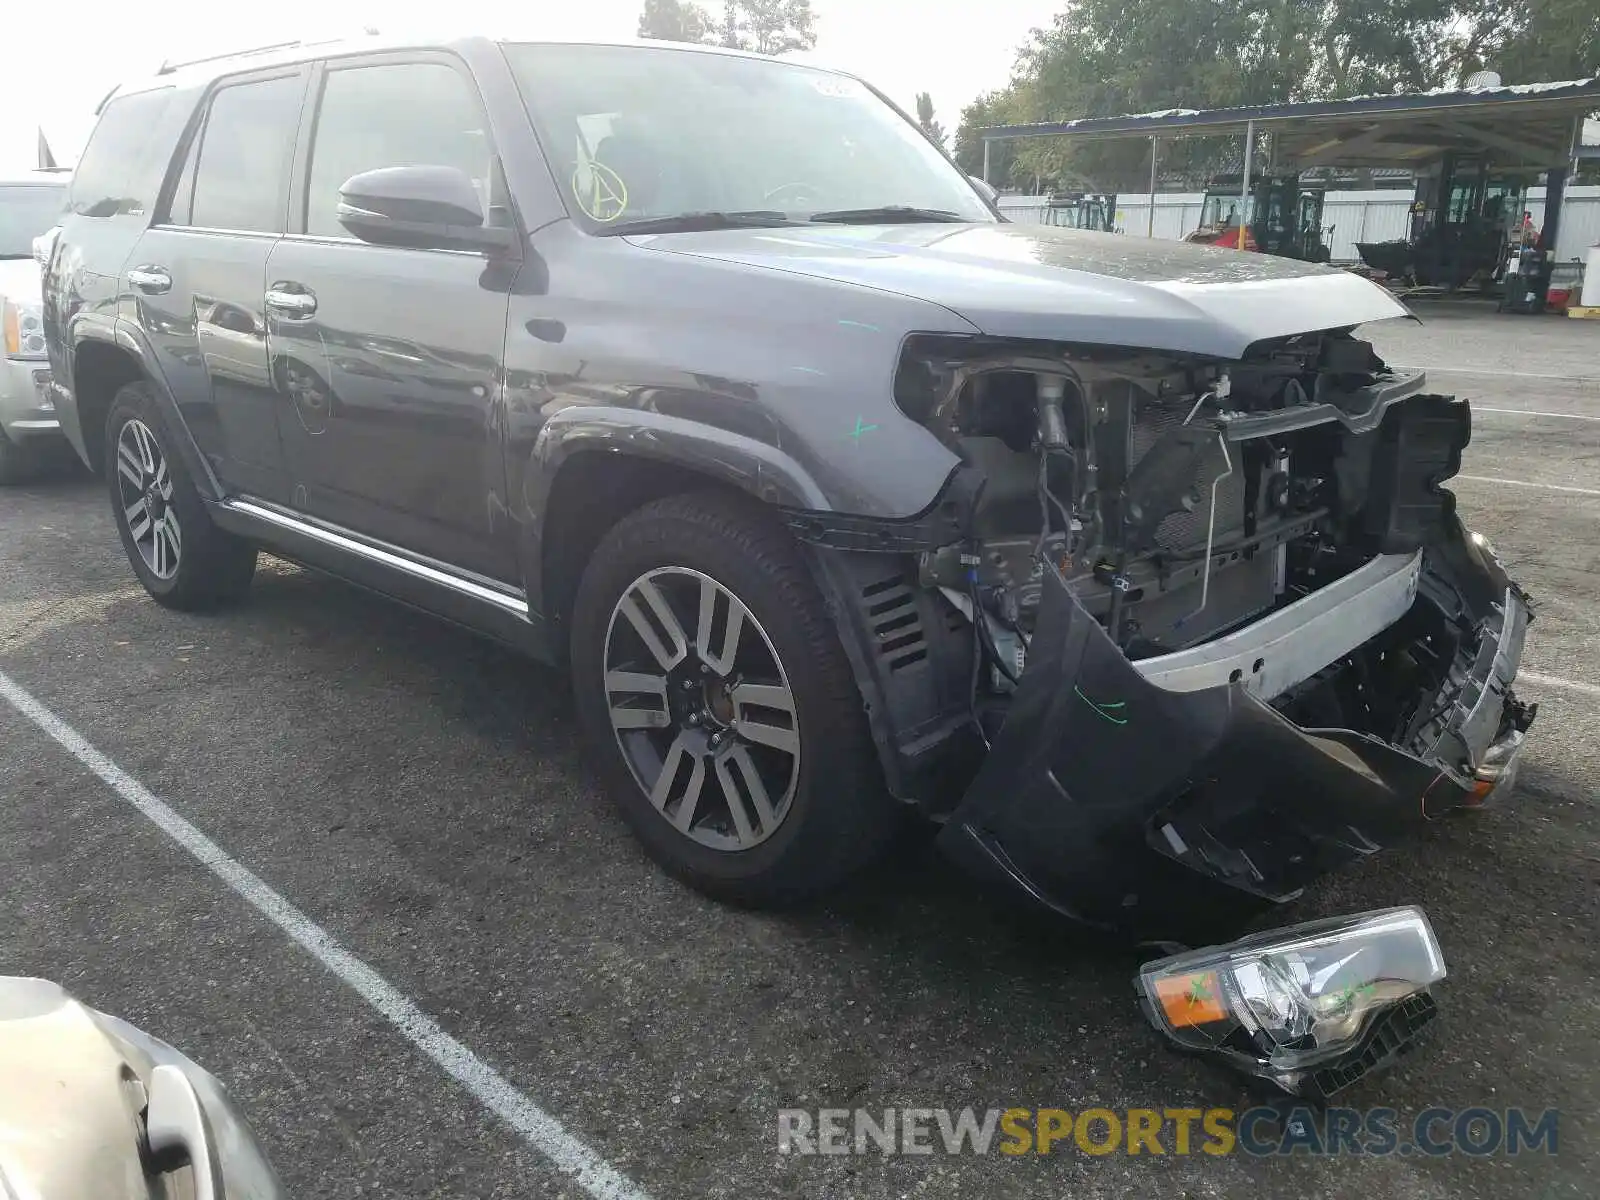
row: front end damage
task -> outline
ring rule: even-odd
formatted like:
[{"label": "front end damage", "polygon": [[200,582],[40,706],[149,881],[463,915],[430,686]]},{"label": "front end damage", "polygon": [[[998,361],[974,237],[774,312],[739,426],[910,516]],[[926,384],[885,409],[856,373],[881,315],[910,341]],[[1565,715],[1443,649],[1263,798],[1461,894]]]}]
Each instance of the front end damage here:
[{"label": "front end damage", "polygon": [[[881,613],[915,613],[928,680],[900,701],[880,662],[876,728],[895,750],[890,784],[944,821],[940,845],[964,866],[1081,922],[1146,938],[1186,938],[1292,897],[1319,875],[1401,839],[1415,826],[1508,785],[1534,711],[1511,692],[1531,612],[1483,539],[1464,531],[1442,482],[1457,472],[1471,429],[1466,403],[1425,391],[1423,376],[1390,371],[1366,343],[1339,329],[1274,340],[1229,363],[1145,352],[941,337],[910,340],[900,365],[895,399],[962,459],[936,514],[900,534],[908,570],[900,590],[868,583],[858,622],[874,651],[905,644],[910,615],[883,629]],[[814,540],[865,549],[863,530],[810,528]]]}]

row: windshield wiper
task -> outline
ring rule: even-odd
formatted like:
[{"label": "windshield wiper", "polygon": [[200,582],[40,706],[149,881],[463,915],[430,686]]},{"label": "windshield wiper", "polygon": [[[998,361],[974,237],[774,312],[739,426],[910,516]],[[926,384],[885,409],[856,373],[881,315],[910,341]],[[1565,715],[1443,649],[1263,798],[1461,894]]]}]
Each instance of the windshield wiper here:
[{"label": "windshield wiper", "polygon": [[32,253],[16,253],[0,252],[0,260],[23,260],[32,258]]},{"label": "windshield wiper", "polygon": [[933,223],[962,222],[965,218],[953,211],[901,205],[888,205],[877,207],[818,212],[809,217],[809,221],[821,223],[858,224],[903,223]]},{"label": "windshield wiper", "polygon": [[792,224],[786,213],[774,210],[752,210],[748,211],[701,211],[611,223],[595,231],[601,235],[715,231],[727,229],[771,227]]}]

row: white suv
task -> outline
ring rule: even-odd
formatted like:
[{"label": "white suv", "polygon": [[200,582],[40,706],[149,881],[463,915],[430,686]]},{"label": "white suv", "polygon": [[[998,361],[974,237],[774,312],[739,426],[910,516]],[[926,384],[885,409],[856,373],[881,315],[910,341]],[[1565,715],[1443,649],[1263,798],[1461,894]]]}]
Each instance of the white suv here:
[{"label": "white suv", "polygon": [[3,356],[0,360],[0,486],[30,478],[45,452],[55,450],[62,437],[51,394],[51,378],[43,332],[40,302],[41,265],[36,259],[35,242],[43,247],[64,206],[70,179],[60,172],[37,171],[17,178],[0,177],[0,335],[3,339]]}]

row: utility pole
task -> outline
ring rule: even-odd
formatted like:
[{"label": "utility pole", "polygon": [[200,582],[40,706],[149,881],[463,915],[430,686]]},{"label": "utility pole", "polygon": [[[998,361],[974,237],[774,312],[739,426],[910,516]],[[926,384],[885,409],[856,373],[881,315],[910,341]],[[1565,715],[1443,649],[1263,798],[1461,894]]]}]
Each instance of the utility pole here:
[{"label": "utility pole", "polygon": [[1240,224],[1237,249],[1245,250],[1246,231],[1249,225],[1249,210],[1251,191],[1251,179],[1254,133],[1254,123],[1251,119],[1247,124],[1243,163],[1243,186],[1240,211]]},{"label": "utility pole", "polygon": [[1157,183],[1157,170],[1159,139],[1156,135],[1151,135],[1151,155],[1149,201],[1147,216],[1147,238],[1153,238],[1153,230]]}]

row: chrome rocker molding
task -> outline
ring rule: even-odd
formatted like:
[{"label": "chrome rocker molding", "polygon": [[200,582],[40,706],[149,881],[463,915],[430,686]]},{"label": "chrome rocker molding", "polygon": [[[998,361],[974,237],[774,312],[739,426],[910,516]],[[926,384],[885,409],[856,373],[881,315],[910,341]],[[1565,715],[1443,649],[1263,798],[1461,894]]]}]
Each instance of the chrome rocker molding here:
[{"label": "chrome rocker molding", "polygon": [[485,586],[475,581],[326,527],[299,519],[279,509],[242,498],[223,500],[221,507],[230,512],[295,534],[490,605],[526,620],[529,616],[529,606],[523,597]]},{"label": "chrome rocker molding", "polygon": [[1382,555],[1352,573],[1237,632],[1187,650],[1138,661],[1132,665],[1153,684],[1170,692],[1191,692],[1238,682],[1262,700],[1276,697],[1357,648],[1402,618],[1415,601],[1424,557],[1419,550],[1412,554]]}]

